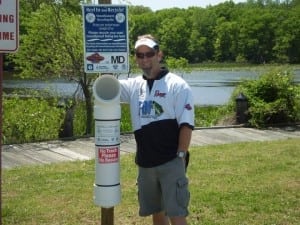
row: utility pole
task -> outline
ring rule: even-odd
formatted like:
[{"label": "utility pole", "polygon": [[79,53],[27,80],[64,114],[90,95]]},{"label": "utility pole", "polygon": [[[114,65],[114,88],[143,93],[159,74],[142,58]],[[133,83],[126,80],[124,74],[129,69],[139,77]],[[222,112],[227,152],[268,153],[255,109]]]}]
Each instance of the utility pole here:
[{"label": "utility pole", "polygon": [[[114,207],[108,208],[103,208],[102,206],[101,211],[101,225],[114,225]],[[111,0],[98,0],[98,4],[112,4]]]}]

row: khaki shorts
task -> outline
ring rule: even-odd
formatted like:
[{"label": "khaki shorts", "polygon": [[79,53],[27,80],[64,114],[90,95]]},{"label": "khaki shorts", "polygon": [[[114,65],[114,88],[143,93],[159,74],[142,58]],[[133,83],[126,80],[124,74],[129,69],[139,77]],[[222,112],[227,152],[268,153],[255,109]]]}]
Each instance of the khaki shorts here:
[{"label": "khaki shorts", "polygon": [[162,165],[156,167],[150,168],[145,168],[139,167],[138,182],[138,195],[140,207],[140,211],[139,212],[140,216],[148,216],[152,214],[164,211],[168,217],[187,216],[188,214],[188,206],[190,198],[190,194],[188,188],[188,180],[185,173],[185,166],[181,158],[176,158]]}]

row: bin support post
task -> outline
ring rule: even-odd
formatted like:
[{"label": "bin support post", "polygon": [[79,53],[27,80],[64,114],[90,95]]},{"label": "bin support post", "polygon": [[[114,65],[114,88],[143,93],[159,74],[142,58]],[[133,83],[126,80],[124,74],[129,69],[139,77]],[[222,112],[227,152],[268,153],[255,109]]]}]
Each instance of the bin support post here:
[{"label": "bin support post", "polygon": [[114,223],[114,207],[108,208],[103,208],[102,206],[101,211],[101,225],[113,225]]},{"label": "bin support post", "polygon": [[[114,225],[114,207],[108,208],[103,208],[102,206],[101,211],[101,225]],[[112,4],[111,0],[98,0],[98,4]]]},{"label": "bin support post", "polygon": [[101,206],[101,225],[113,225],[114,219],[114,206],[120,203],[121,199],[120,180],[120,120],[121,116],[120,97],[121,87],[119,82],[113,75],[102,75],[97,78],[93,84],[94,104],[95,132],[95,172],[94,195],[94,201],[96,205]]}]

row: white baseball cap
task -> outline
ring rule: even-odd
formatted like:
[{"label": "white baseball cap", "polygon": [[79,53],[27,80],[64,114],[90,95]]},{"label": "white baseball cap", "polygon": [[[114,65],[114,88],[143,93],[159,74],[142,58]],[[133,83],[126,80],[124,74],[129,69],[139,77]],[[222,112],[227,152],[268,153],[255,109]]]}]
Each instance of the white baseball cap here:
[{"label": "white baseball cap", "polygon": [[138,40],[137,40],[135,44],[135,49],[139,48],[140,46],[144,46],[143,45],[153,49],[155,49],[156,46],[158,46],[158,42],[157,44],[154,40],[147,38],[142,38]]}]

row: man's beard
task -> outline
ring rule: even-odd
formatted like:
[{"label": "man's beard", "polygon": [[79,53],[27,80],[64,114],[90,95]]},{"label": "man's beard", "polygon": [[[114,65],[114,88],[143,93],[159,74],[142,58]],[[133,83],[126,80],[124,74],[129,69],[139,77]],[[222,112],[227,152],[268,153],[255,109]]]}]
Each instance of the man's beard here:
[{"label": "man's beard", "polygon": [[143,74],[145,77],[150,79],[151,77],[152,79],[151,74],[151,69],[150,69],[146,68],[148,69],[143,69]]}]

